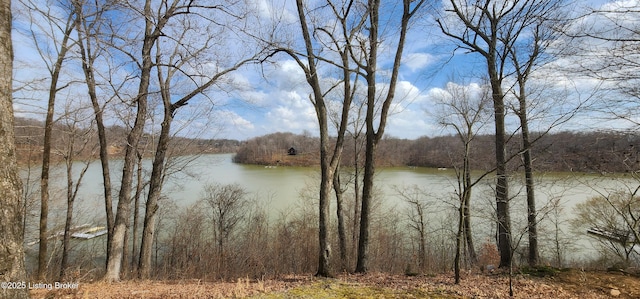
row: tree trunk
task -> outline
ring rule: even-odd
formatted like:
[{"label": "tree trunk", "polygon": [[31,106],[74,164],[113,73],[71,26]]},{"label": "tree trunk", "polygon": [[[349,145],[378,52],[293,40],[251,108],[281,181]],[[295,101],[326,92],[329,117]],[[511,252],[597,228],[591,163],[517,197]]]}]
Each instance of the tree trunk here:
[{"label": "tree trunk", "polygon": [[420,237],[419,252],[420,256],[419,257],[419,267],[422,274],[426,270],[427,262],[426,241],[427,243],[426,236],[426,227],[424,211],[423,206],[419,205],[418,209],[420,220],[420,229],[419,233]]},{"label": "tree trunk", "polygon": [[366,128],[365,135],[366,139],[365,148],[365,159],[360,223],[360,233],[358,247],[358,254],[355,272],[360,273],[364,273],[368,272],[369,238],[370,217],[373,192],[373,177],[375,173],[375,153],[377,141],[376,135],[374,127],[376,95],[376,82],[378,27],[379,13],[378,15],[379,0],[370,0],[368,6],[370,19],[369,38],[370,52],[367,61],[366,80],[368,89],[367,92],[367,104],[365,118],[365,124]]},{"label": "tree trunk", "polygon": [[360,166],[358,161],[359,155],[358,147],[357,142],[358,137],[356,136],[354,139],[354,197],[354,207],[352,229],[352,248],[353,256],[357,255],[357,248],[359,234],[358,233],[359,229],[359,225],[361,202],[360,179]]},{"label": "tree trunk", "polygon": [[[379,96],[376,91],[376,73],[378,72],[377,55],[380,42],[379,32],[380,0],[369,0],[367,9],[369,18],[368,28],[369,32],[368,47],[369,52],[366,58],[366,64],[363,65],[367,87],[367,110],[365,118],[366,132],[365,160],[360,228],[360,235],[358,247],[358,258],[355,272],[364,273],[368,271],[368,258],[369,236],[370,217],[373,192],[373,177],[375,173],[375,152],[379,141],[383,136],[391,104],[394,98],[397,81],[410,19],[425,1],[404,0],[398,43],[396,49],[388,89],[380,108],[379,116],[375,118],[376,100]],[[378,121],[377,130],[373,127],[376,120]],[[413,2],[414,7],[410,8]]]},{"label": "tree trunk", "polygon": [[463,215],[464,221],[463,225],[464,233],[464,238],[466,242],[467,252],[469,260],[472,265],[477,263],[477,255],[473,239],[472,230],[470,211],[470,191],[467,198],[465,198]]},{"label": "tree trunk", "polygon": [[[501,84],[502,80],[496,67],[496,48],[494,44],[490,49],[487,59],[488,72],[491,86],[494,112],[495,134],[496,178],[496,208],[498,239],[498,248],[500,256],[500,262],[499,267],[503,268],[511,265],[512,252],[511,237],[511,225],[509,207],[508,180],[506,153],[505,111],[504,96]],[[494,34],[493,38],[497,38]]]},{"label": "tree trunk", "polygon": [[[367,140],[365,148],[365,161],[363,181],[363,188],[361,201],[360,218],[360,225],[359,229],[360,233],[358,241],[358,252],[355,272],[360,273],[366,273],[368,269],[369,229],[370,224],[371,204],[371,199],[373,195],[373,177],[375,173],[375,149],[376,147],[373,134],[368,128],[366,135]],[[373,126],[373,116],[367,118],[367,126]],[[367,114],[373,113],[373,106],[371,109],[367,108]]]},{"label": "tree trunk", "polygon": [[[463,232],[463,236],[466,242],[470,263],[475,265],[477,262],[477,256],[474,245],[472,233],[470,213],[470,203],[472,191],[471,171],[470,162],[470,153],[471,141],[467,140],[465,143],[465,148],[464,169],[463,198],[461,208],[462,206]],[[472,134],[470,127],[468,137]]]},{"label": "tree trunk", "polygon": [[73,166],[76,155],[76,153],[81,152],[86,146],[90,139],[86,139],[81,149],[76,152],[75,148],[75,138],[77,138],[77,131],[74,126],[70,132],[70,139],[65,158],[67,182],[67,209],[64,234],[63,239],[63,245],[62,258],[58,280],[63,281],[65,275],[68,262],[68,255],[69,255],[71,232],[74,208],[74,203],[77,197],[78,191],[82,181],[90,165],[91,159],[88,159],[81,170],[76,182],[73,181]]},{"label": "tree trunk", "polygon": [[[321,145],[320,153],[321,165],[321,178],[319,196],[319,260],[317,276],[329,277],[333,276],[330,262],[331,252],[329,234],[330,197],[334,172],[335,168],[331,167],[329,157],[329,137],[327,121],[327,114],[323,99],[316,98],[316,111],[319,120]],[[318,105],[318,102],[322,102],[321,106]]]},{"label": "tree trunk", "polygon": [[41,280],[45,280],[47,264],[48,230],[47,232],[48,214],[48,206],[49,198],[48,187],[49,171],[50,149],[50,134],[46,133],[48,130],[46,125],[47,121],[45,121],[45,133],[43,155],[43,160],[40,183],[41,193],[40,208],[39,231],[38,263],[37,277]]},{"label": "tree trunk", "polygon": [[519,116],[521,124],[523,151],[522,153],[525,172],[525,182],[527,203],[528,223],[528,239],[529,243],[528,262],[531,267],[537,266],[539,257],[537,230],[537,215],[535,199],[533,170],[531,152],[531,143],[529,134],[528,123],[526,108],[526,104],[522,96],[520,99],[520,109]]},{"label": "tree trunk", "polygon": [[118,204],[114,226],[110,251],[109,251],[107,263],[107,270],[105,277],[105,281],[119,281],[122,264],[122,258],[125,250],[124,243],[127,226],[127,220],[130,215],[133,168],[135,168],[135,157],[138,151],[137,146],[142,133],[146,115],[146,94],[141,96],[137,99],[138,105],[138,110],[134,126],[127,139],[127,145],[123,167],[123,173],[121,187],[118,199]]},{"label": "tree trunk", "polygon": [[503,97],[499,94],[494,94],[494,112],[496,132],[495,135],[496,159],[496,173],[497,177],[496,188],[496,207],[498,231],[498,247],[500,255],[500,267],[510,267],[512,254],[510,218],[509,207],[508,180],[508,176],[506,168],[506,139],[504,119],[504,108]]},{"label": "tree trunk", "polygon": [[121,276],[128,279],[128,274],[130,270],[129,268],[130,250],[129,252],[130,244],[130,232],[131,228],[130,221],[130,217],[128,217],[124,220],[126,229],[124,231],[123,246],[121,268]]},{"label": "tree trunk", "polygon": [[[539,260],[538,247],[537,220],[537,214],[535,201],[533,172],[530,149],[527,149],[523,154],[525,166],[525,172],[527,201],[528,223],[529,252],[528,261],[530,266],[536,266]],[[524,132],[523,133],[523,139],[525,139]],[[528,143],[527,139],[526,143]]]},{"label": "tree trunk", "polygon": [[[133,220],[134,222],[132,226],[130,222],[132,220],[128,218],[126,220],[126,226],[124,242],[124,246],[122,261],[123,264],[121,273],[126,277],[130,277],[131,272],[134,271],[134,266],[137,271],[137,266],[133,265],[136,258],[135,252],[136,252],[137,229],[137,225],[139,209],[139,200],[142,195],[144,186],[142,175],[142,154],[140,151],[144,152],[144,148],[138,151],[136,162],[137,167],[136,176],[136,190],[132,200],[134,204]],[[130,247],[132,251],[128,251]],[[132,242],[131,246],[128,245]]]},{"label": "tree trunk", "polygon": [[333,183],[333,187],[336,198],[336,209],[338,224],[338,234],[340,255],[341,265],[341,271],[347,271],[349,266],[347,255],[346,231],[343,208],[343,191],[341,187],[339,168],[334,172]]},{"label": "tree trunk", "polygon": [[[138,154],[138,144],[143,132],[147,111],[147,101],[152,64],[151,57],[151,50],[154,44],[157,39],[157,35],[153,34],[153,22],[148,16],[145,20],[145,30],[144,41],[142,49],[142,61],[140,83],[137,97],[134,101],[137,105],[137,111],[134,125],[127,137],[127,143],[123,166],[121,187],[118,197],[118,205],[115,220],[112,238],[111,247],[108,254],[107,267],[104,279],[107,281],[119,281],[122,264],[122,259],[124,248],[124,239],[126,227],[126,220],[130,215],[132,182],[135,165],[135,160]],[[151,16],[151,9],[150,0],[145,0],[144,15]]]},{"label": "tree trunk", "polygon": [[348,66],[349,56],[347,49],[339,50],[342,58],[343,82],[345,91],[341,117],[335,145],[332,153],[329,152],[329,139],[327,110],[322,89],[316,68],[317,63],[310,32],[304,11],[304,5],[302,0],[296,0],[297,9],[306,50],[307,66],[300,60],[295,58],[305,73],[306,79],[313,91],[313,96],[312,100],[318,121],[320,134],[320,155],[321,177],[319,196],[319,259],[317,276],[329,277],[333,275],[330,265],[331,252],[329,236],[330,195],[334,178],[339,164],[342,152],[350,105],[352,98],[349,81],[351,71]]},{"label": "tree trunk", "polygon": [[510,52],[516,70],[518,85],[516,96],[518,98],[519,106],[516,112],[520,120],[522,139],[522,156],[525,173],[526,200],[527,204],[528,242],[529,240],[528,257],[528,262],[529,266],[533,267],[537,266],[539,259],[537,228],[537,213],[535,200],[533,168],[532,164],[531,143],[528,119],[527,104],[527,96],[526,83],[532,70],[535,61],[539,56],[541,50],[539,45],[540,37],[539,32],[535,31],[531,53],[524,65],[519,61],[515,51]]},{"label": "tree trunk", "polygon": [[[147,209],[146,212],[152,211],[153,216],[145,216],[143,229],[138,268],[138,276],[143,279],[149,278],[151,273],[151,260],[153,252],[152,252],[156,226],[157,223],[156,218],[157,207],[158,203],[156,201],[151,204],[156,207],[156,211],[151,210]],[[147,204],[147,208],[150,208],[149,204]]]},{"label": "tree trunk", "polygon": [[[4,41],[0,46],[0,195],[0,245],[0,282],[26,282],[27,278],[24,265],[23,228],[22,182],[19,176],[16,159],[12,90],[12,80],[13,52],[11,34],[11,0],[1,0],[0,5],[0,40]],[[15,299],[30,297],[26,286],[16,289],[0,288],[0,298]]]},{"label": "tree trunk", "polygon": [[129,133],[123,168],[123,174],[121,188],[119,195],[119,199],[110,251],[108,255],[107,267],[107,271],[105,275],[105,280],[110,281],[118,281],[120,278],[120,273],[122,265],[122,259],[124,252],[124,239],[126,234],[127,224],[127,219],[130,215],[131,199],[132,176],[135,165],[135,158],[137,147],[142,131],[146,114],[146,101],[141,98],[138,101],[138,111],[133,130]]},{"label": "tree trunk", "polygon": [[466,139],[460,133],[460,137],[463,139],[464,147],[462,177],[458,176],[458,186],[462,186],[462,190],[459,190],[459,201],[460,205],[458,209],[458,228],[456,236],[456,249],[454,261],[454,274],[455,284],[459,284],[460,280],[461,257],[462,253],[463,239],[466,240],[469,253],[469,257],[473,264],[475,261],[475,252],[473,245],[469,216],[470,216],[469,207],[472,186],[470,172],[470,146],[471,126],[467,126],[467,134]]},{"label": "tree trunk", "polygon": [[329,277],[333,276],[330,263],[331,253],[329,238],[329,230],[328,226],[329,222],[329,206],[328,202],[331,184],[326,184],[321,187],[321,199],[319,207],[320,212],[319,217],[319,263],[318,270],[316,274],[318,276]]},{"label": "tree trunk", "polygon": [[132,250],[131,269],[137,277],[138,267],[138,261],[139,263],[137,244],[138,236],[139,211],[140,205],[139,201],[142,194],[143,188],[142,176],[143,174],[142,159],[142,155],[139,155],[137,162],[137,186],[136,193],[134,199],[134,209],[132,235]]},{"label": "tree trunk", "polygon": [[[140,278],[145,279],[149,278],[151,270],[151,261],[156,222],[156,213],[158,209],[158,202],[161,195],[166,154],[170,137],[170,130],[173,117],[173,110],[170,103],[165,102],[165,108],[164,119],[161,126],[161,130],[152,167],[152,172],[150,180],[149,191],[146,204],[141,244],[139,265],[138,269]],[[170,101],[169,96],[163,96],[163,101]],[[162,92],[170,92],[164,88]]]},{"label": "tree trunk", "polygon": [[[68,157],[66,163],[67,187],[67,207],[63,240],[63,244],[62,257],[59,275],[59,281],[63,281],[66,271],[68,260],[68,253],[71,234],[72,221],[73,217],[73,207],[75,198],[73,194],[72,165],[73,165],[72,158],[74,157]],[[70,147],[73,148],[74,141],[71,141]]]},{"label": "tree trunk", "polygon": [[46,276],[47,263],[48,231],[47,227],[48,223],[49,182],[49,174],[51,154],[51,141],[53,130],[54,114],[56,95],[58,91],[57,86],[64,59],[68,50],[68,43],[70,33],[74,26],[68,26],[64,34],[63,40],[61,44],[61,48],[55,63],[51,72],[51,80],[49,90],[47,112],[45,123],[43,146],[41,180],[40,184],[41,190],[41,206],[39,226],[39,239],[38,268],[37,275],[40,280],[44,280]]},{"label": "tree trunk", "polygon": [[219,235],[217,239],[218,251],[218,271],[220,278],[224,280],[227,276],[227,272],[225,260],[225,253],[224,249],[225,241],[224,227],[223,218],[218,218],[218,229]]},{"label": "tree trunk", "polygon": [[464,220],[465,200],[461,200],[460,203],[461,204],[458,210],[458,228],[456,236],[456,250],[454,260],[454,283],[459,285],[460,281],[460,263],[462,250],[462,246],[463,242],[462,241],[464,230]]},{"label": "tree trunk", "polygon": [[108,146],[103,116],[103,110],[99,103],[97,95],[94,68],[95,57],[92,50],[88,29],[82,6],[80,1],[73,1],[74,8],[76,16],[76,30],[78,34],[78,45],[82,60],[82,67],[88,90],[88,94],[91,101],[98,134],[100,162],[101,162],[103,185],[103,191],[105,206],[107,230],[107,254],[108,256],[111,240],[111,235],[113,231],[114,220],[110,174],[108,150]]}]

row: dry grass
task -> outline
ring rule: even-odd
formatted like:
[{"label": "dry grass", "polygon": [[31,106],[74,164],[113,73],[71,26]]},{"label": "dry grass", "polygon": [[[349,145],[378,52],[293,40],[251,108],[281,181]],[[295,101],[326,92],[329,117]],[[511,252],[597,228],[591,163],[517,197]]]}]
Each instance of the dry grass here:
[{"label": "dry grass", "polygon": [[[488,275],[479,273],[469,273],[463,279],[460,285],[454,285],[452,275],[418,276],[413,277],[380,273],[372,273],[365,275],[342,275],[333,279],[323,279],[310,276],[291,276],[263,281],[241,279],[236,282],[206,282],[194,280],[176,281],[128,281],[110,284],[102,282],[81,283],[77,290],[33,290],[31,294],[33,298],[509,298],[508,287],[508,276],[501,274]],[[612,294],[620,293],[617,298],[640,298],[640,278],[619,273],[589,272],[570,270],[542,278],[519,275],[515,277],[514,284],[515,298],[611,298]]]},{"label": "dry grass", "polygon": [[261,281],[241,279],[235,282],[208,282],[197,280],[169,281],[139,280],[131,280],[114,283],[108,283],[100,281],[96,282],[79,283],[79,289],[53,290],[31,290],[31,298],[158,298],[245,298],[266,293],[279,292],[308,283],[313,277],[298,276],[300,277],[286,277],[282,279]]}]

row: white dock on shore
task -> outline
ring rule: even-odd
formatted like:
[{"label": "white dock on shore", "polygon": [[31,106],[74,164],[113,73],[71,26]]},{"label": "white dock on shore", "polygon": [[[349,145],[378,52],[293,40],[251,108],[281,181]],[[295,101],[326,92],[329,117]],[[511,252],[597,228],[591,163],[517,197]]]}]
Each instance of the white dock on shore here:
[{"label": "white dock on shore", "polygon": [[[107,234],[107,229],[102,226],[97,226],[93,227],[89,224],[85,224],[76,226],[71,229],[71,237],[77,239],[87,240]],[[60,230],[53,233],[47,239],[62,238],[64,235],[64,230]],[[31,246],[39,243],[39,239],[37,239],[26,243],[27,246]]]},{"label": "white dock on shore", "polygon": [[71,236],[74,238],[87,240],[90,239],[107,234],[107,229],[104,227],[94,227],[89,229],[73,233]]}]

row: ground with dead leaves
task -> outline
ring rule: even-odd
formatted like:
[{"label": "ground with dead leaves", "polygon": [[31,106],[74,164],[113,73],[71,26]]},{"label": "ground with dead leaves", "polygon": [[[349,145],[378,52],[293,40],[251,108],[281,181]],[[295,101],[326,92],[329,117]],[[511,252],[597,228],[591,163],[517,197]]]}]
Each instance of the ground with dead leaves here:
[{"label": "ground with dead leaves", "polygon": [[[504,274],[488,274],[478,273],[466,274],[459,285],[454,285],[452,276],[443,274],[414,276],[392,275],[381,273],[372,273],[365,275],[343,275],[329,279],[310,276],[289,276],[278,279],[260,280],[241,279],[235,282],[209,282],[193,280],[177,281],[126,281],[118,283],[91,282],[79,283],[78,289],[40,290],[31,290],[32,298],[509,298],[509,276]],[[513,281],[514,298],[640,298],[640,277],[618,272],[600,272],[573,270],[566,270],[541,275],[521,274],[515,275]]]}]

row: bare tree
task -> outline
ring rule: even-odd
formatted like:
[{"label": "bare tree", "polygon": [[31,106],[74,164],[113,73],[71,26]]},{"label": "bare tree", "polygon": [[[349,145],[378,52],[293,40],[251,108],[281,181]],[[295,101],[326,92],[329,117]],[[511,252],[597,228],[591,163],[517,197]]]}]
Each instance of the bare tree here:
[{"label": "bare tree", "polygon": [[88,96],[91,101],[94,114],[98,137],[103,184],[103,191],[105,206],[107,230],[107,255],[110,251],[114,222],[112,191],[109,162],[108,146],[104,121],[104,106],[100,104],[97,89],[97,81],[96,62],[103,51],[101,44],[100,35],[103,34],[102,27],[106,23],[102,17],[111,7],[110,3],[103,3],[100,7],[89,5],[82,0],[72,1],[74,12],[76,16],[75,28],[78,36],[77,43],[82,63],[82,67],[87,87]]},{"label": "bare tree", "polygon": [[[162,32],[171,32],[176,35],[168,38],[161,36],[159,42],[154,44],[156,53],[153,61],[157,74],[159,93],[163,107],[163,119],[154,157],[146,206],[140,253],[139,269],[139,276],[146,279],[149,275],[151,270],[151,261],[153,238],[156,220],[155,215],[160,197],[165,176],[166,157],[170,138],[171,126],[178,109],[186,105],[194,98],[202,95],[216,84],[220,84],[227,75],[248,63],[256,60],[261,51],[257,50],[253,53],[247,53],[238,52],[239,56],[229,56],[211,51],[222,51],[215,40],[227,30],[232,30],[221,25],[211,17],[196,18],[206,14],[213,15],[219,13],[219,19],[241,20],[242,16],[233,11],[234,3],[229,3],[225,6],[204,6],[175,1],[157,16],[147,14],[147,17],[175,21],[181,25],[176,28],[166,27]],[[201,63],[215,63],[216,67],[212,70],[197,68]],[[176,86],[175,82],[181,80],[193,82],[193,86]],[[214,30],[219,30],[218,35],[211,35],[203,40],[202,37]],[[176,100],[172,100],[177,90],[184,94]],[[173,49],[164,48],[164,45],[171,45]],[[214,57],[204,57],[210,54]]]},{"label": "bare tree", "polygon": [[[365,116],[366,132],[365,160],[363,181],[362,204],[360,222],[357,263],[355,271],[361,273],[368,272],[369,244],[369,232],[371,207],[373,192],[373,179],[375,172],[375,154],[378,142],[382,139],[391,105],[394,99],[399,70],[410,21],[426,0],[413,1],[409,0],[403,0],[398,32],[398,40],[396,45],[394,58],[386,94],[382,94],[377,88],[379,82],[377,76],[380,71],[378,64],[378,50],[380,46],[383,32],[380,26],[380,17],[383,8],[379,0],[369,0],[366,9],[368,35],[350,48],[351,53],[363,53],[362,59],[354,59],[359,69],[359,74],[365,78],[367,89],[367,107]],[[381,104],[377,105],[379,96],[383,99]],[[377,107],[380,114],[376,115]],[[378,121],[377,128],[373,125]]]},{"label": "bare tree", "polygon": [[[351,97],[351,104],[348,123],[345,132],[345,150],[339,162],[337,163],[333,181],[333,187],[336,199],[336,212],[338,223],[338,236],[341,265],[341,270],[346,271],[349,267],[350,263],[349,258],[349,252],[355,253],[357,238],[360,202],[360,183],[362,166],[360,163],[363,145],[362,133],[364,129],[363,111],[365,103],[362,91],[362,84],[359,83],[360,76],[355,76],[352,83],[343,90],[337,97]],[[329,111],[329,117],[337,131],[340,127],[342,112],[342,105],[334,105]],[[348,208],[345,204],[345,193],[351,184],[353,187],[353,215],[347,215]],[[352,218],[351,234],[352,250],[347,244],[347,225],[345,221],[348,216]],[[343,59],[343,64],[348,65],[345,55],[349,55],[346,51],[341,53]],[[343,93],[351,90],[351,94],[345,96]],[[352,152],[347,151],[350,145],[352,148]],[[348,171],[352,168],[353,172]],[[346,177],[346,181],[342,179]]]},{"label": "bare tree", "polygon": [[439,123],[447,128],[453,129],[463,147],[461,157],[452,157],[452,159],[462,159],[462,167],[455,164],[455,172],[457,180],[456,193],[459,202],[458,211],[458,228],[456,236],[456,253],[454,261],[455,279],[456,285],[460,280],[460,263],[463,240],[466,240],[469,258],[472,264],[478,262],[471,231],[470,204],[473,187],[494,170],[489,170],[472,180],[471,167],[472,158],[471,153],[472,144],[476,136],[488,121],[488,107],[490,103],[488,87],[475,84],[463,86],[450,82],[440,98],[435,99],[440,106],[437,112]]},{"label": "bare tree", "polygon": [[408,215],[409,221],[408,226],[419,235],[418,242],[418,268],[421,273],[425,271],[427,260],[427,241],[428,217],[430,212],[429,207],[433,205],[428,200],[428,195],[427,191],[422,189],[416,185],[411,186],[411,187],[403,189],[395,188],[400,197],[409,205],[408,210]]},{"label": "bare tree", "polygon": [[557,42],[561,32],[563,32],[568,25],[564,1],[555,1],[543,1],[539,7],[532,6],[530,20],[523,20],[521,24],[523,35],[519,38],[518,45],[508,46],[508,60],[512,65],[516,83],[512,91],[518,106],[514,110],[519,119],[522,144],[521,156],[524,169],[528,222],[528,262],[530,266],[537,266],[539,259],[537,217],[533,168],[532,144],[552,128],[569,120],[581,106],[576,107],[552,120],[548,129],[544,132],[540,133],[537,137],[531,136],[530,127],[533,117],[531,111],[540,100],[531,89],[534,73],[544,66],[558,57],[563,50],[559,47],[555,47],[555,53],[550,52],[552,45]]},{"label": "bare tree", "polygon": [[[632,21],[637,15],[639,11],[637,3],[617,2],[613,1],[598,8],[591,9],[588,13],[578,18],[573,27],[565,32],[570,37],[576,51],[569,54],[575,55],[570,61],[578,66],[578,71],[586,76],[597,79],[602,82],[601,87],[605,94],[598,108],[606,114],[606,119],[621,120],[634,133],[640,125],[637,116],[640,93],[637,86],[638,80],[638,69],[640,65],[638,61],[640,37],[637,22]],[[623,155],[614,155],[608,159],[617,162],[633,179],[632,183],[627,183],[619,190],[607,192],[596,191],[600,195],[578,206],[578,216],[574,224],[586,225],[592,235],[599,237],[600,243],[627,263],[634,257],[639,260],[637,248],[640,237],[639,232],[638,197],[640,177],[638,175],[638,151],[632,143],[629,148],[625,150]]]},{"label": "bare tree", "polygon": [[637,114],[640,92],[637,87],[640,79],[638,75],[640,51],[637,50],[640,43],[640,32],[637,22],[633,21],[640,11],[636,2],[610,1],[597,8],[590,8],[587,13],[575,19],[571,27],[564,31],[569,38],[566,42],[575,50],[566,53],[565,57],[570,65],[569,70],[573,74],[579,74],[599,80],[602,84],[598,86],[604,94],[598,106],[599,110],[606,113],[606,118],[616,120],[624,120],[634,128],[640,124],[637,119]]},{"label": "bare tree", "polygon": [[[66,135],[63,139],[65,146],[61,153],[64,159],[66,168],[66,180],[67,187],[66,196],[67,202],[65,224],[62,246],[62,255],[58,279],[62,282],[65,277],[68,263],[74,211],[74,205],[81,183],[94,156],[91,152],[92,151],[90,143],[92,140],[93,131],[91,129],[82,127],[82,107],[73,111],[69,111],[65,113],[67,116],[64,121],[66,130],[62,133]],[[86,155],[77,178],[74,178],[73,172],[75,159],[82,154]]]},{"label": "bare tree", "polygon": [[[204,186],[202,198],[212,209],[214,241],[217,246],[217,268],[219,272],[227,272],[228,270],[225,263],[227,259],[227,247],[230,237],[238,227],[244,219],[246,210],[249,208],[249,202],[247,198],[247,192],[237,184],[231,185],[208,184]],[[224,279],[227,273],[219,273]]]},{"label": "bare tree", "polygon": [[[639,55],[640,33],[637,22],[633,21],[640,11],[637,3],[629,2],[612,1],[598,8],[593,8],[587,13],[576,20],[571,28],[565,31],[576,51],[570,53],[570,62],[579,67],[570,69],[600,81],[605,94],[598,108],[605,113],[607,119],[620,120],[634,133],[640,125],[638,118],[638,111],[640,95],[638,84]],[[599,191],[592,187],[600,195],[577,206],[578,216],[573,224],[589,229],[589,233],[597,237],[603,247],[614,253],[628,263],[634,256],[639,262],[640,258],[637,248],[640,241],[640,215],[638,215],[638,196],[640,179],[638,169],[639,161],[637,147],[632,143],[637,143],[637,137],[629,136],[631,143],[622,155],[614,154],[607,159],[615,161],[625,172],[629,173],[633,181],[616,190],[605,192]]]},{"label": "bare tree", "polygon": [[[59,92],[69,86],[69,84],[60,84],[60,78],[63,68],[63,63],[68,59],[67,55],[73,42],[71,35],[74,28],[75,17],[71,10],[57,5],[44,5],[27,1],[23,3],[29,10],[31,20],[42,18],[48,21],[41,23],[33,20],[32,26],[39,27],[31,29],[30,33],[40,57],[46,65],[50,78],[48,90],[48,99],[46,116],[45,120],[40,187],[41,196],[40,201],[39,245],[37,277],[44,280],[46,274],[48,254],[47,249],[49,233],[47,227],[48,222],[49,188],[49,175],[52,145],[52,138],[55,113],[56,97]],[[62,15],[60,20],[51,10],[57,6],[68,13]]]},{"label": "bare tree", "polygon": [[[0,1],[0,38],[4,41],[0,47],[0,191],[2,195],[0,199],[0,268],[3,269],[0,276],[3,286],[0,290],[0,298],[29,298],[28,288],[23,284],[27,279],[24,263],[23,234],[23,206],[21,200],[22,188],[17,166],[16,155],[14,129],[13,102],[11,93],[12,89],[13,46],[11,40],[12,17],[10,0]],[[15,288],[4,287],[6,282],[14,284]]]},{"label": "bare tree", "polygon": [[573,226],[594,236],[600,245],[607,251],[617,256],[627,266],[637,266],[640,262],[640,252],[637,248],[640,243],[640,198],[638,194],[640,187],[634,186],[628,186],[628,190],[606,193],[599,192],[600,195],[592,198],[576,206],[576,216],[572,221]]},{"label": "bare tree", "polygon": [[[511,263],[511,223],[510,219],[507,163],[509,159],[507,152],[506,143],[509,137],[505,128],[505,117],[507,110],[505,104],[505,97],[511,87],[505,85],[505,81],[514,71],[514,67],[511,54],[516,53],[516,49],[526,40],[529,28],[537,26],[539,20],[544,20],[547,14],[561,6],[563,1],[554,0],[536,1],[529,0],[507,1],[481,0],[449,0],[446,5],[447,16],[437,21],[443,33],[456,41],[461,48],[480,55],[485,60],[492,94],[494,114],[495,131],[496,193],[496,209],[498,225],[498,246],[501,258],[500,267],[509,267]],[[535,65],[537,56],[533,54],[531,65]]]},{"label": "bare tree", "polygon": [[[146,206],[145,222],[141,245],[139,265],[139,275],[145,277],[149,276],[156,221],[156,213],[163,183],[166,176],[165,165],[172,120],[176,117],[177,110],[185,105],[193,98],[201,95],[220,80],[225,75],[252,60],[251,55],[237,60],[220,57],[206,61],[193,59],[209,50],[218,46],[212,38],[201,40],[202,36],[211,36],[211,32],[225,26],[218,26],[220,20],[237,19],[241,17],[234,15],[234,11],[228,10],[233,4],[218,6],[205,5],[191,1],[157,1],[146,0],[142,6],[135,3],[120,3],[123,15],[132,17],[131,22],[144,22],[143,31],[137,39],[131,40],[129,33],[115,34],[109,40],[113,48],[132,60],[132,65],[136,66],[138,89],[128,105],[136,107],[133,124],[127,138],[118,203],[108,256],[105,280],[115,281],[120,279],[125,248],[132,201],[133,177],[137,160],[141,155],[142,146],[151,141],[143,139],[143,133],[149,113],[149,96],[157,96],[161,100],[164,117],[156,147]],[[222,12],[219,20],[215,20],[208,12]],[[171,93],[178,93],[183,95],[172,101]],[[141,49],[141,56],[128,51]],[[173,88],[173,83],[181,83],[180,88]],[[119,94],[121,99],[127,95]],[[130,47],[131,43],[139,46]]]},{"label": "bare tree", "polygon": [[[289,48],[279,48],[277,52],[283,51],[293,58],[304,72],[308,83],[312,90],[311,101],[314,106],[320,130],[320,156],[321,178],[319,193],[319,260],[317,276],[333,276],[330,264],[331,251],[329,240],[329,218],[330,196],[333,184],[340,207],[338,213],[341,213],[341,194],[339,177],[336,177],[341,158],[353,95],[351,78],[354,70],[350,67],[352,56],[349,45],[361,30],[364,23],[355,6],[355,1],[332,2],[328,1],[324,4],[331,12],[331,17],[336,19],[335,23],[330,25],[322,24],[313,28],[308,15],[316,9],[307,8],[301,0],[296,2],[302,37],[304,41],[304,49],[300,54]],[[337,133],[334,146],[330,149],[328,100],[324,99],[331,91],[341,84],[343,97],[339,111],[334,119],[337,127]],[[319,71],[321,63],[337,67],[340,75],[337,83],[331,84],[327,89],[323,86]],[[345,266],[346,252],[345,248],[344,223],[340,223],[341,232],[340,239],[342,265]],[[335,60],[322,56],[322,51],[330,50],[338,54],[339,58]]]},{"label": "bare tree", "polygon": [[142,16],[144,17],[144,35],[143,44],[141,48],[141,62],[138,64],[140,73],[138,90],[137,94],[130,104],[137,106],[134,124],[128,134],[123,166],[121,182],[118,198],[118,204],[114,222],[113,232],[110,237],[111,238],[109,251],[107,255],[107,263],[106,272],[104,278],[107,281],[119,281],[124,251],[124,240],[127,228],[126,223],[130,216],[131,196],[132,181],[136,158],[138,154],[138,147],[143,131],[147,115],[147,108],[149,88],[151,79],[152,63],[151,53],[154,46],[168,20],[162,18],[156,25],[151,18],[146,16],[152,16],[151,0],[145,0]]}]

